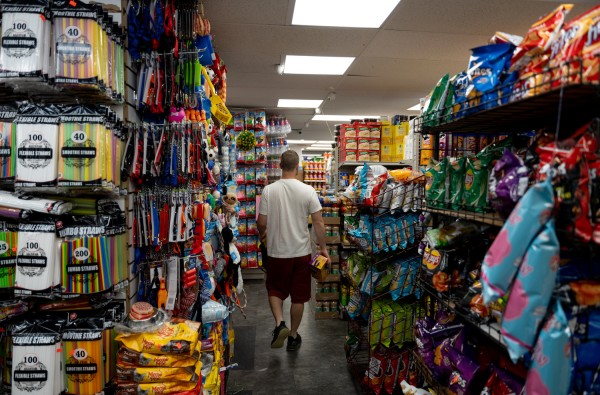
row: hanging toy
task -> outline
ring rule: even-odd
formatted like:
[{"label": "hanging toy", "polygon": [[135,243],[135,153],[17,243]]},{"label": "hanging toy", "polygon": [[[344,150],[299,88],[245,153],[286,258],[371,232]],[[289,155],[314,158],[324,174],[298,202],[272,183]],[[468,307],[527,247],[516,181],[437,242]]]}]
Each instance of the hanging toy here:
[{"label": "hanging toy", "polygon": [[248,151],[254,149],[256,145],[256,139],[253,132],[246,130],[239,134],[236,140],[236,144],[239,151]]},{"label": "hanging toy", "polygon": [[222,199],[223,201],[223,206],[226,212],[233,214],[236,212],[236,207],[238,203],[237,193],[236,191],[235,184],[229,182],[225,189],[225,194]]}]

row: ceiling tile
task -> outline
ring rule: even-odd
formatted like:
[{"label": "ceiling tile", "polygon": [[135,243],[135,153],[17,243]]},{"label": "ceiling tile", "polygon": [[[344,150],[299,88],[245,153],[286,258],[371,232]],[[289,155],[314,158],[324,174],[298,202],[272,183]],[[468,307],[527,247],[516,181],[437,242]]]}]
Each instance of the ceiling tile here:
[{"label": "ceiling tile", "polygon": [[215,42],[219,51],[236,52],[250,56],[262,56],[266,54],[272,54],[347,56],[359,56],[378,31],[373,29],[330,28],[312,27],[263,25],[223,23],[215,23],[211,25],[215,36]]},{"label": "ceiling tile", "polygon": [[382,30],[375,38],[363,54],[363,56],[378,57],[384,57],[404,59],[439,60],[463,60],[468,61],[470,54],[470,48],[486,44],[489,37],[463,34],[448,34],[424,32]]},{"label": "ceiling tile", "polygon": [[260,2],[243,0],[220,0],[204,2],[205,13],[211,22],[211,26],[215,32],[214,24],[223,22],[237,24],[253,24],[276,25],[282,25],[286,24],[291,0],[261,0]]}]

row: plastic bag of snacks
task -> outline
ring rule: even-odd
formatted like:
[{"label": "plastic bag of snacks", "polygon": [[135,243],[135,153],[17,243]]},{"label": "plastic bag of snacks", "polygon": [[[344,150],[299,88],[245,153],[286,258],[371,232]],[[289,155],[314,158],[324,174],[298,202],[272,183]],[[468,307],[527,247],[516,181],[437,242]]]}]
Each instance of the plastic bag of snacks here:
[{"label": "plastic bag of snacks", "polygon": [[466,157],[462,157],[458,158],[448,158],[449,176],[450,181],[449,186],[449,201],[450,207],[454,210],[459,210],[462,208],[465,174],[465,167]]},{"label": "plastic bag of snacks", "polygon": [[484,302],[488,305],[506,294],[511,284],[529,245],[539,231],[550,218],[554,204],[554,195],[551,181],[548,179],[531,187],[517,205],[510,215],[485,256],[482,265],[482,281]]},{"label": "plastic bag of snacks", "polygon": [[161,327],[157,333],[121,333],[116,337],[116,341],[120,342],[126,347],[137,352],[146,352],[154,354],[170,354],[193,355],[198,340],[200,324],[196,322],[186,320],[172,319],[171,322],[166,323]]},{"label": "plastic bag of snacks", "polygon": [[555,233],[553,220],[550,220],[529,246],[518,273],[510,292],[502,324],[502,334],[513,362],[515,362],[532,348],[540,325],[545,315],[555,285],[559,262],[559,243]]},{"label": "plastic bag of snacks", "polygon": [[439,124],[439,119],[442,114],[441,110],[442,110],[445,103],[445,99],[447,95],[448,91],[449,81],[449,74],[446,74],[440,78],[440,79],[432,91],[428,102],[425,107],[424,116],[424,123],[428,126],[434,126]]},{"label": "plastic bag of snacks", "polygon": [[539,335],[532,358],[532,363],[527,375],[525,387],[525,393],[530,394],[567,394],[569,388],[572,364],[571,345],[571,331],[568,324],[567,318],[558,300],[554,305],[552,314],[548,319]]},{"label": "plastic bag of snacks", "polygon": [[191,367],[195,366],[198,360],[193,357],[185,355],[156,355],[143,352],[141,353],[135,352],[126,348],[120,348],[117,355],[117,364],[120,366],[146,366],[150,367],[155,366],[167,366],[171,368],[187,367]]},{"label": "plastic bag of snacks", "polygon": [[445,206],[446,192],[446,181],[447,159],[443,158],[439,163],[431,159],[430,166],[425,172],[426,182],[426,198],[428,206],[433,207],[438,207],[442,208]]},{"label": "plastic bag of snacks", "polygon": [[[499,98],[496,88],[500,86],[502,73],[508,68],[514,46],[507,43],[482,46],[472,49],[472,53],[467,72],[470,82],[469,86],[467,89],[467,95],[470,101],[468,106],[472,110],[483,110],[493,108],[499,104],[498,100]],[[473,108],[476,106],[480,108]]]},{"label": "plastic bag of snacks", "polygon": [[467,210],[479,212],[483,212],[487,206],[488,184],[488,180],[490,168],[493,158],[493,153],[488,150],[484,150],[475,156],[467,159],[465,171],[463,199],[464,206]]},{"label": "plastic bag of snacks", "polygon": [[511,151],[507,149],[501,158],[495,165],[490,174],[489,181],[488,198],[493,208],[504,217],[508,216],[516,204],[525,193],[528,185],[528,170],[521,159]]}]

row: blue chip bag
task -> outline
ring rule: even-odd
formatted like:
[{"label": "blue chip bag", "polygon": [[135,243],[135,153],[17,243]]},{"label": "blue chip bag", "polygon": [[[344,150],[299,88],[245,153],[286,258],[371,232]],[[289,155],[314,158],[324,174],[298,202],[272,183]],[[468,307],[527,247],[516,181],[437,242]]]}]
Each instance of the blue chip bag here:
[{"label": "blue chip bag", "polygon": [[508,69],[515,46],[509,43],[504,43],[500,44],[494,44],[473,48],[467,72],[471,85],[467,90],[471,89],[475,90],[475,96],[481,96],[481,103],[482,107],[475,110],[479,111],[492,108],[498,105],[498,101],[499,97],[497,88],[500,86],[502,73]]},{"label": "blue chip bag", "polygon": [[566,316],[559,302],[557,300],[553,306],[553,312],[545,324],[538,338],[532,358],[532,363],[527,375],[525,387],[525,393],[528,395],[560,395],[567,394],[569,389],[572,364],[571,345],[571,333]]},{"label": "blue chip bag", "polygon": [[554,221],[550,220],[532,242],[526,253],[510,292],[506,308],[503,316],[502,329],[503,340],[507,346],[510,356],[514,363],[533,348],[536,336],[547,311],[555,284],[560,259],[559,252],[559,244],[554,227]]},{"label": "blue chip bag", "polygon": [[506,294],[511,285],[525,253],[531,242],[551,216],[554,203],[554,195],[550,179],[546,180],[531,187],[513,210],[485,256],[482,265],[482,292],[484,303],[488,305]]}]

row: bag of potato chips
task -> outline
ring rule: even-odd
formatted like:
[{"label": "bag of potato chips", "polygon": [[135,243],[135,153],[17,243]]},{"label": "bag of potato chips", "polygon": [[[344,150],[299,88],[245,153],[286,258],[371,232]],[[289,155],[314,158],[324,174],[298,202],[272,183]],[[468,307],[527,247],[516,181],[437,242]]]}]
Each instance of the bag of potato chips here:
[{"label": "bag of potato chips", "polygon": [[120,342],[127,348],[137,352],[145,352],[155,354],[168,354],[191,355],[197,352],[196,347],[198,341],[200,324],[196,322],[185,320],[174,319],[170,322],[166,323],[155,333],[121,333],[116,337],[116,341]]}]

